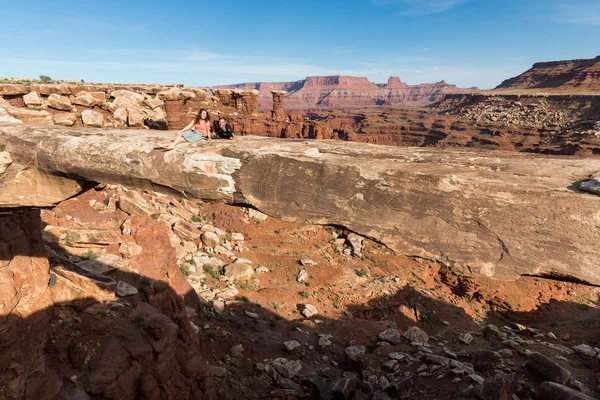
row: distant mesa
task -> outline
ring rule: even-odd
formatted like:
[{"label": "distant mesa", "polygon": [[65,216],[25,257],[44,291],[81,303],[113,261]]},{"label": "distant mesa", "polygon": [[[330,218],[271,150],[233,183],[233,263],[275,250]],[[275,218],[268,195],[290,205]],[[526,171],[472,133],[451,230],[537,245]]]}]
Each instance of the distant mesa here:
[{"label": "distant mesa", "polygon": [[434,103],[441,100],[446,93],[466,93],[478,90],[478,88],[461,89],[444,81],[430,84],[408,85],[396,76],[391,76],[385,84],[377,84],[370,81],[365,77],[334,75],[332,76],[310,76],[305,79],[293,82],[256,82],[217,86],[211,89],[254,89],[259,91],[257,106],[259,111],[269,110],[273,108],[272,90],[278,90],[287,91],[282,104],[286,110],[330,109],[341,109],[380,106],[409,105],[424,105]]},{"label": "distant mesa", "polygon": [[551,89],[558,92],[593,93],[600,92],[600,56],[590,59],[581,59],[535,63],[529,70],[515,77],[506,80],[499,85],[496,89]]}]

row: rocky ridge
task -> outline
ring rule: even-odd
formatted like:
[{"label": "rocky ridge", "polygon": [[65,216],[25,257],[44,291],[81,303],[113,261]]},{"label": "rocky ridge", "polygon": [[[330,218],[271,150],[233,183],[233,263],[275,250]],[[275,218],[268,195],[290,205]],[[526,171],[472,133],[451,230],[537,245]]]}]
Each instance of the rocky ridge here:
[{"label": "rocky ridge", "polygon": [[529,70],[515,77],[506,80],[499,85],[496,89],[503,90],[518,90],[522,89],[531,90],[550,90],[554,93],[564,92],[583,93],[596,93],[600,92],[600,55],[592,59],[582,59],[558,61],[544,62],[535,63]]},{"label": "rocky ridge", "polygon": [[271,91],[276,90],[287,91],[283,103],[285,110],[336,109],[353,108],[403,104],[422,105],[439,101],[445,93],[453,93],[466,92],[477,90],[476,88],[460,89],[443,81],[431,84],[423,84],[411,86],[402,83],[398,77],[390,77],[387,84],[376,84],[363,77],[339,76],[316,76],[293,82],[282,82],[278,83],[270,82],[246,83],[231,85],[215,86],[216,89],[226,88],[249,89],[258,90],[258,110],[269,110],[273,107]]}]

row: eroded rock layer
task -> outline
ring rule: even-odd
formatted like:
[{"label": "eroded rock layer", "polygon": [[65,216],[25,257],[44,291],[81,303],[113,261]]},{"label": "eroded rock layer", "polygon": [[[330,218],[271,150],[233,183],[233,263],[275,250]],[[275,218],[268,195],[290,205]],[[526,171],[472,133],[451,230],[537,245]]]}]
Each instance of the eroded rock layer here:
[{"label": "eroded rock layer", "polygon": [[[174,151],[164,152],[154,149],[159,137],[138,134],[134,132],[85,130],[13,126],[0,128],[0,138],[6,141],[6,149],[16,160],[7,170],[0,189],[10,186],[21,164],[51,174],[59,174],[67,181],[82,180],[118,183],[161,191],[178,191],[199,199],[252,205],[267,214],[285,219],[305,220],[313,223],[341,225],[361,234],[378,240],[398,252],[435,259],[466,268],[481,275],[510,280],[521,275],[543,275],[574,278],[597,285],[600,277],[596,267],[600,259],[595,249],[599,234],[596,229],[596,216],[600,199],[573,189],[575,183],[600,170],[600,160],[563,158],[514,153],[455,150],[442,152],[428,149],[399,148],[327,141],[295,141],[244,137],[235,142],[225,141],[180,145]],[[21,199],[8,196],[2,198],[2,207],[16,206]],[[39,179],[31,184],[40,188],[58,183]],[[55,197],[45,201],[41,195],[39,206],[55,204]]]},{"label": "eroded rock layer", "polygon": [[313,76],[294,82],[259,82],[220,86],[216,87],[217,91],[228,88],[233,89],[258,90],[258,110],[272,110],[274,102],[270,92],[274,90],[280,90],[287,91],[283,101],[283,107],[288,110],[327,109],[354,108],[388,105],[411,104],[429,104],[440,100],[447,93],[459,93],[472,91],[477,88],[461,89],[444,81],[431,84],[408,85],[400,81],[399,77],[391,77],[386,84],[375,84],[364,77],[336,76]]},{"label": "eroded rock layer", "polygon": [[515,77],[503,81],[496,89],[534,89],[539,90],[550,89],[554,91],[587,92],[596,92],[600,91],[600,55],[592,59],[581,59],[535,63],[529,70]]}]

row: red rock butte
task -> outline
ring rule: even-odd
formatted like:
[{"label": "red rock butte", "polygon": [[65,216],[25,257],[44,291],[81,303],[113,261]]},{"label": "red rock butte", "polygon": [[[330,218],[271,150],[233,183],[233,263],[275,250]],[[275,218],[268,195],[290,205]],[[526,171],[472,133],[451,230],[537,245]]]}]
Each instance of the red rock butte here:
[{"label": "red rock butte", "polygon": [[271,95],[271,90],[283,90],[287,92],[283,101],[283,105],[286,110],[330,109],[359,108],[363,107],[405,105],[424,105],[433,103],[441,100],[446,93],[467,93],[478,89],[474,88],[461,89],[444,81],[435,83],[415,85],[408,85],[395,76],[389,78],[387,84],[377,84],[370,81],[365,77],[359,77],[335,75],[333,76],[310,76],[303,80],[292,82],[260,82],[215,86],[214,89],[253,89],[259,91],[257,105],[259,111],[270,110],[273,106],[273,101]]}]

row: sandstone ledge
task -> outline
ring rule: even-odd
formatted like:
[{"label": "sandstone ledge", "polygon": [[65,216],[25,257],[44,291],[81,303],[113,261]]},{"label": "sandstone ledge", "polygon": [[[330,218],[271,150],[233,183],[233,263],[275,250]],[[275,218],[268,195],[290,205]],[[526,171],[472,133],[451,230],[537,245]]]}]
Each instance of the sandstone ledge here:
[{"label": "sandstone ledge", "polygon": [[[502,279],[513,279],[523,274],[573,278],[600,285],[599,256],[595,248],[600,238],[600,197],[573,190],[573,184],[600,170],[600,159],[583,159],[492,151],[438,150],[423,148],[400,148],[334,141],[283,140],[257,137],[242,137],[237,141],[214,141],[207,143],[181,145],[171,152],[155,150],[155,144],[165,139],[166,134],[149,134],[145,131],[119,131],[18,125],[0,127],[0,139],[14,160],[0,179],[0,208],[23,206],[50,206],[79,192],[81,180],[114,183],[160,191],[179,191],[190,197],[213,201],[252,205],[265,213],[279,218],[303,220],[313,223],[342,225],[361,234],[380,241],[396,251],[411,255],[435,258],[446,263],[467,268],[475,273]],[[23,179],[29,173],[33,178]]]}]

